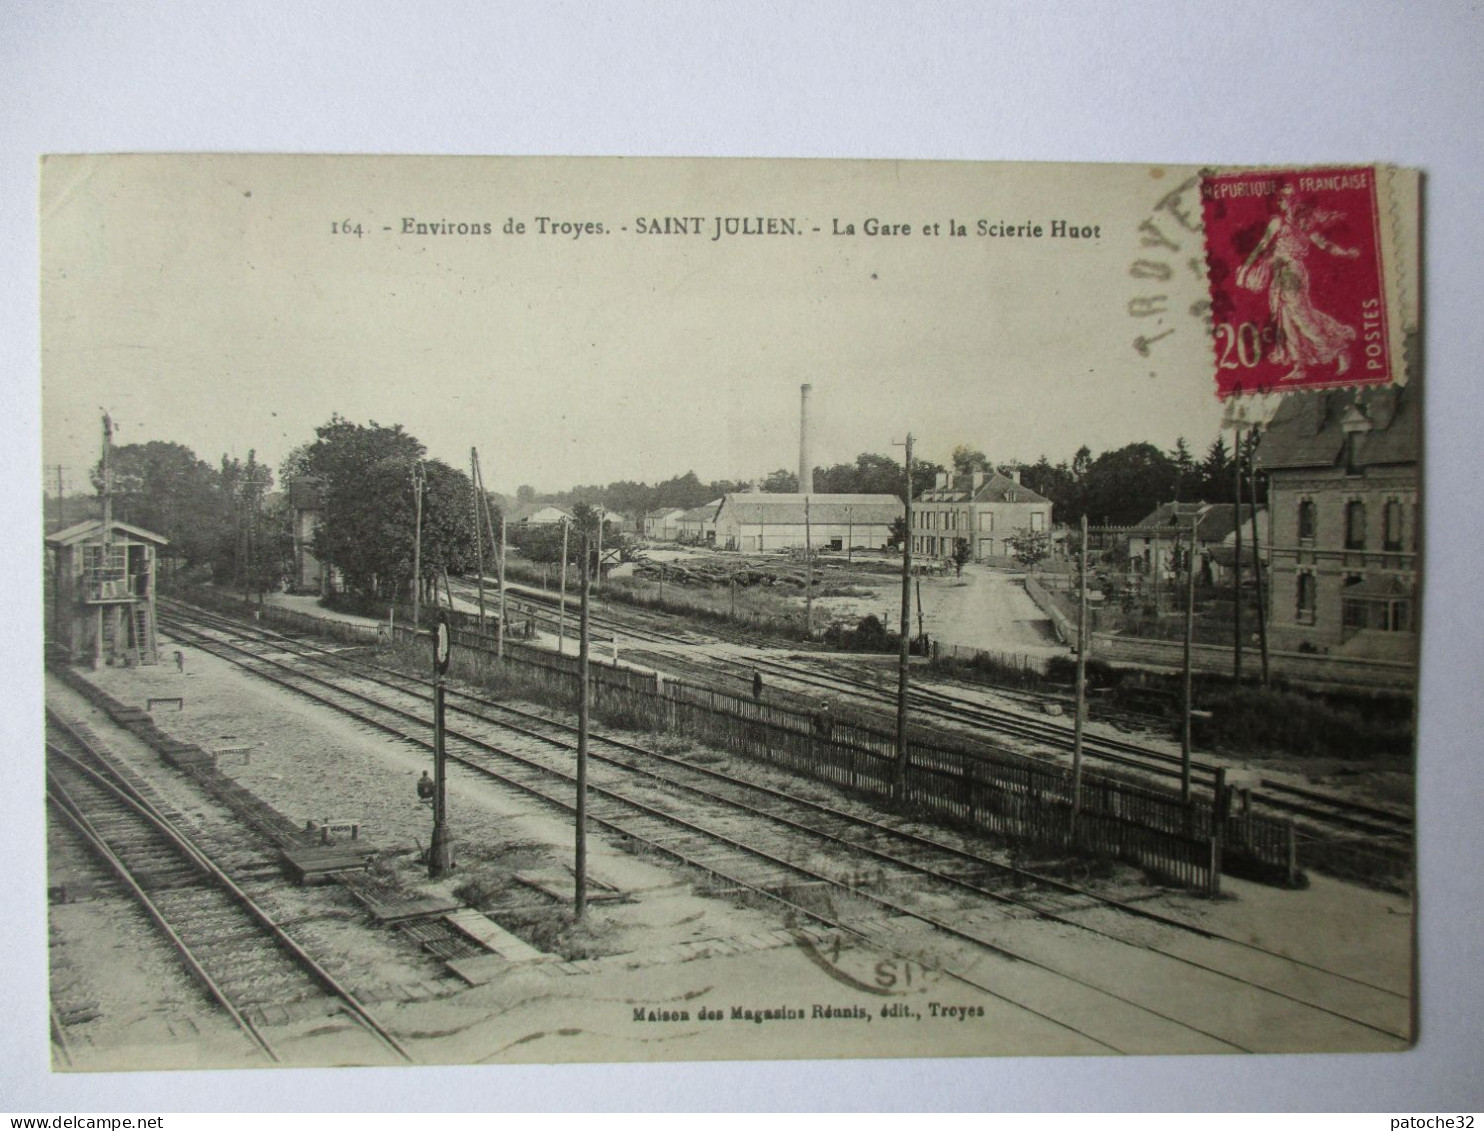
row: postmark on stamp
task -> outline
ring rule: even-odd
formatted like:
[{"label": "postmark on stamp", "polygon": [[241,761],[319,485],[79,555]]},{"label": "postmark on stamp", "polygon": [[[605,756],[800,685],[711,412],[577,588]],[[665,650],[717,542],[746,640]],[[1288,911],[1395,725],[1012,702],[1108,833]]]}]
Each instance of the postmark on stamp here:
[{"label": "postmark on stamp", "polygon": [[1386,291],[1384,239],[1374,167],[1335,169],[1250,171],[1205,175],[1201,184],[1218,397],[1275,390],[1318,389],[1391,383],[1399,375],[1394,348],[1399,329],[1391,325]]}]

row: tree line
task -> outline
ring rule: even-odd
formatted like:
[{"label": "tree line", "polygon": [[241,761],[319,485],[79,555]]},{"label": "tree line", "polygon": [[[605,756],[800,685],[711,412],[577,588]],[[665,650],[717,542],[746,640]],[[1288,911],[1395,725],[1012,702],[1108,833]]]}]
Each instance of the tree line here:
[{"label": "tree line", "polygon": [[[493,531],[508,500],[491,494],[488,521],[476,513],[471,479],[464,471],[429,457],[423,444],[399,425],[359,424],[335,415],[283,461],[277,478],[250,450],[245,460],[226,456],[213,466],[179,443],[159,441],[119,446],[112,450],[114,515],[167,537],[175,567],[205,571],[219,583],[260,594],[279,586],[296,572],[291,495],[297,483],[318,495],[320,519],[310,549],[319,561],[333,567],[344,589],[367,600],[388,601],[405,592],[413,578],[415,558],[426,595],[444,574],[465,574],[494,563]],[[983,451],[960,444],[947,465],[914,460],[913,494],[932,486],[939,473],[994,469],[1019,474],[1022,483],[1052,501],[1054,522],[1073,525],[1085,514],[1096,523],[1132,524],[1169,500],[1223,502],[1232,500],[1232,463],[1225,439],[1219,436],[1197,462],[1183,438],[1168,453],[1147,442],[1131,444],[1094,456],[1085,444],[1068,460],[993,464]],[[631,480],[581,487],[545,499],[570,508],[598,506],[634,517],[670,507],[695,507],[752,485],[730,480],[702,481],[691,471],[651,485]],[[854,461],[815,469],[815,492],[905,495],[904,465],[890,455],[862,452]],[[758,481],[764,492],[795,492],[796,474],[781,468]],[[413,552],[418,500],[413,476],[421,480],[421,555]],[[516,502],[538,501],[532,488],[521,487]],[[543,545],[537,557],[560,557],[559,547]],[[101,489],[101,463],[93,474],[94,489]]]}]

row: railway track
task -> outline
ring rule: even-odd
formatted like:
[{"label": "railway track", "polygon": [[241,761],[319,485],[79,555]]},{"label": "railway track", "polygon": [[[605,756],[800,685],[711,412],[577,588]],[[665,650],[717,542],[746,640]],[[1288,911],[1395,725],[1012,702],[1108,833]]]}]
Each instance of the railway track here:
[{"label": "railway track", "polygon": [[[1390,843],[1409,844],[1415,826],[1411,814],[1361,804],[1340,796],[1288,786],[1264,778],[1261,784],[1266,793],[1254,793],[1251,800],[1257,810],[1302,820],[1309,835],[1365,835],[1382,837]],[[1060,755],[1070,754],[1074,744],[1072,727],[981,704],[970,703],[948,693],[917,687],[909,692],[909,705],[915,716],[970,726],[1048,748]],[[708,658],[704,662],[692,658],[681,662],[704,671],[727,672],[740,688],[750,683],[754,669],[804,687],[863,700],[883,709],[895,712],[895,693],[884,690],[871,681],[837,672],[821,672],[796,664],[750,656],[745,659]],[[1124,740],[1083,732],[1083,753],[1088,758],[1166,779],[1178,779],[1182,773],[1180,756]],[[637,628],[605,615],[589,616],[598,629],[653,643],[692,644],[705,641],[691,633],[669,633],[649,627]],[[1192,759],[1192,783],[1208,790],[1214,788],[1218,766],[1200,759]],[[527,591],[521,597],[555,606],[556,597]]]},{"label": "railway track", "polygon": [[47,797],[54,811],[108,868],[140,905],[202,987],[266,1059],[283,1062],[278,1043],[301,1037],[302,1021],[335,1016],[350,1024],[336,1039],[347,1042],[341,1055],[346,1063],[413,1062],[412,1055],[368,1008],[251,896],[183,828],[180,816],[161,803],[132,771],[91,743],[85,735],[49,719],[47,749]]},{"label": "railway track", "polygon": [[[1036,1004],[1055,996],[1054,984],[1070,982],[1111,1009],[1139,1014],[1132,1031],[1151,1024],[1177,1027],[1221,1049],[1244,1047],[1212,1029],[1204,1017],[1168,1011],[1158,994],[1135,1001],[1117,979],[1089,980],[1074,964],[1042,958],[1020,935],[1073,929],[1117,967],[1156,956],[1180,978],[1202,984],[1201,995],[1253,995],[1266,1009],[1297,1010],[1368,1031],[1381,1040],[1405,1040],[1405,995],[1203,929],[1169,916],[969,850],[941,835],[927,836],[877,818],[848,812],[602,734],[591,738],[589,813],[596,825],[703,871],[728,890],[751,891],[804,916],[891,951],[901,948],[899,923],[909,922],[938,956],[934,964],[947,975],[1054,1021]],[[172,611],[167,627],[225,658],[406,741],[420,742],[430,711],[424,681],[347,663],[325,648],[210,616],[188,626]],[[566,811],[572,810],[572,728],[544,716],[450,691],[448,750],[463,765]],[[1008,983],[964,972],[961,943],[1015,965],[1020,974]],[[1091,1032],[1066,1025],[1100,1045],[1122,1051],[1128,1027]],[[846,915],[799,898],[809,892],[827,892],[845,906],[869,909]],[[1168,946],[1137,938],[1151,923],[1175,938]],[[1114,914],[1116,926],[1095,926],[1079,919],[1090,911]],[[1215,953],[1197,958],[1184,952],[1197,936]],[[1263,981],[1246,975],[1253,961],[1267,969]]]}]

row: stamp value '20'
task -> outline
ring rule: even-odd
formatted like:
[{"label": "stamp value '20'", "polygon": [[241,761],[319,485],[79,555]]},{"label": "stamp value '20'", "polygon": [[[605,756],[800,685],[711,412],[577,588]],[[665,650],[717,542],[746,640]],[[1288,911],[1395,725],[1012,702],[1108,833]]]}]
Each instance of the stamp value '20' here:
[{"label": "stamp value '20'", "polygon": [[1202,185],[1218,396],[1273,390],[1313,389],[1390,383],[1394,377],[1392,329],[1388,319],[1375,169],[1365,168],[1249,172],[1204,176]]}]

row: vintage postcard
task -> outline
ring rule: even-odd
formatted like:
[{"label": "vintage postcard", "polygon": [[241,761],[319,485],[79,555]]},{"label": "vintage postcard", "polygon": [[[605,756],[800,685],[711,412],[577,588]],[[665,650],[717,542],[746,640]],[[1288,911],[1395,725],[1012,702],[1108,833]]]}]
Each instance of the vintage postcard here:
[{"label": "vintage postcard", "polygon": [[1418,174],[1389,166],[1233,168],[846,161],[121,155],[47,157],[41,177],[49,1037],[53,1070],[745,1059],[1397,1051],[1414,1042],[1414,743],[1421,565]]}]

